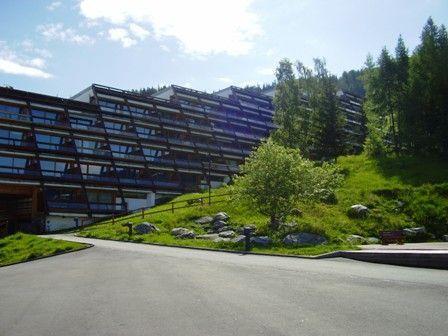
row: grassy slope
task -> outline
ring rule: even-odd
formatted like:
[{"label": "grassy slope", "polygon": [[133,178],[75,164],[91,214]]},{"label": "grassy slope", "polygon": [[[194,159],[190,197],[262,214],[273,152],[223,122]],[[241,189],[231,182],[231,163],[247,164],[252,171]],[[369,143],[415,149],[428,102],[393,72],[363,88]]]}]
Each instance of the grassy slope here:
[{"label": "grassy slope", "polygon": [[19,262],[32,260],[40,257],[49,256],[63,252],[79,250],[87,246],[84,244],[73,242],[43,238],[37,236],[20,233],[18,233],[2,239],[0,239],[0,266],[3,266]]},{"label": "grassy slope", "polygon": [[[216,243],[200,240],[176,240],[169,233],[172,228],[181,226],[194,229],[197,234],[205,233],[202,227],[194,223],[193,219],[206,215],[211,215],[220,211],[226,211],[230,216],[232,225],[237,226],[256,224],[258,234],[267,234],[274,238],[274,246],[268,250],[264,249],[255,249],[260,252],[288,253],[293,254],[317,254],[350,247],[342,242],[348,234],[359,234],[365,236],[377,236],[379,231],[422,224],[415,221],[415,215],[406,208],[424,198],[435,204],[442,217],[446,210],[448,220],[448,200],[445,195],[439,195],[433,192],[433,183],[440,183],[448,181],[448,164],[432,160],[398,159],[371,160],[363,156],[348,156],[337,159],[346,176],[344,183],[337,193],[338,203],[334,205],[301,203],[297,205],[303,212],[303,217],[292,217],[288,219],[297,222],[296,231],[307,231],[325,235],[331,241],[327,246],[292,248],[283,247],[280,242],[287,232],[269,232],[267,225],[268,218],[253,211],[245,205],[232,202],[230,197],[226,196],[224,202],[202,207],[197,207],[150,215],[144,219],[157,225],[161,230],[160,234],[136,235],[131,239],[136,241],[166,244],[217,248],[240,249],[241,247],[231,243]],[[113,225],[109,222],[82,229],[79,234],[83,236],[122,240],[128,240],[127,229],[118,224]],[[372,209],[371,216],[364,220],[351,219],[347,215],[347,210],[352,204],[362,203]],[[200,196],[202,194],[189,194],[178,197],[177,201]],[[213,191],[214,194],[227,193],[228,188],[221,188]],[[401,200],[406,204],[401,210],[397,210],[397,200]],[[153,211],[170,207],[170,205],[163,205],[149,210]],[[131,221],[138,223],[144,220],[138,218]]]}]

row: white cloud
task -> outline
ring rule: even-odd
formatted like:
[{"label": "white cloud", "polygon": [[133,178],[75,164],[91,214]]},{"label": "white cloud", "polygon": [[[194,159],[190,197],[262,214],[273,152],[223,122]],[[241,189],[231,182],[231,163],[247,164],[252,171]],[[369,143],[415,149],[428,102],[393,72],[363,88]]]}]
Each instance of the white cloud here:
[{"label": "white cloud", "polygon": [[108,37],[110,40],[122,42],[121,43],[124,48],[127,48],[136,44],[138,42],[137,41],[129,36],[129,32],[126,29],[122,28],[112,28],[108,30]]},{"label": "white cloud", "polygon": [[9,74],[22,75],[47,79],[52,77],[52,75],[39,69],[27,66],[22,65],[13,61],[8,60],[0,58],[0,71]]},{"label": "white cloud", "polygon": [[62,5],[61,1],[55,1],[51,3],[47,6],[47,9],[50,11],[52,11],[56,9]]},{"label": "white cloud", "polygon": [[27,63],[32,66],[38,68],[45,68],[46,64],[46,61],[44,59],[40,58],[34,58],[30,60]]},{"label": "white cloud", "polygon": [[47,40],[56,40],[72,42],[78,44],[94,44],[94,39],[87,35],[77,33],[74,29],[70,28],[65,28],[62,23],[51,23],[49,24],[39,25],[36,30],[41,33]]},{"label": "white cloud", "polygon": [[88,20],[104,20],[116,26],[131,23],[147,25],[151,26],[156,39],[160,39],[173,36],[179,43],[184,52],[197,56],[204,56],[219,53],[225,53],[231,55],[247,55],[252,48],[256,38],[263,33],[257,15],[249,8],[254,0],[221,0],[217,1],[201,0],[167,0],[163,1],[155,0],[131,0],[121,1],[99,0],[80,0],[80,13]]},{"label": "white cloud", "polygon": [[163,51],[168,52],[170,52],[171,51],[169,47],[166,45],[162,44],[161,46],[160,44],[160,47]]},{"label": "white cloud", "polygon": [[133,35],[141,40],[143,40],[147,37],[149,36],[149,31],[145,29],[139,25],[135,23],[131,23],[129,26],[129,29],[130,31]]},{"label": "white cloud", "polygon": [[46,49],[39,48],[35,47],[33,42],[31,40],[27,39],[21,42],[21,44],[20,44],[24,51],[28,52],[33,53],[43,58],[51,58],[52,56],[51,52]]},{"label": "white cloud", "polygon": [[227,83],[227,84],[232,82],[233,80],[231,78],[225,77],[217,77],[216,79],[221,82],[226,83]]},{"label": "white cloud", "polygon": [[[0,72],[16,75],[21,75],[47,79],[53,77],[51,74],[41,69],[46,68],[46,61],[39,57],[30,58],[22,53],[19,55],[7,45],[5,41],[0,41]],[[35,51],[32,42],[26,40],[21,43],[21,51]]]},{"label": "white cloud", "polygon": [[264,76],[273,76],[274,74],[274,69],[271,67],[264,67],[266,68],[261,68],[257,69],[257,73]]}]

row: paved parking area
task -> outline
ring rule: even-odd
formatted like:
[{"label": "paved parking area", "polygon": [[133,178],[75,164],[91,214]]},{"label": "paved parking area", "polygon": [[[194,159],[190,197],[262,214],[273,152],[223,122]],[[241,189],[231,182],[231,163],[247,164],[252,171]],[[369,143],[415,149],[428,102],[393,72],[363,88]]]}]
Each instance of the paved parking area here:
[{"label": "paved parking area", "polygon": [[0,268],[0,335],[258,335],[446,335],[448,328],[448,271],[372,264],[342,259],[314,260],[222,253],[68,237],[77,240],[95,243],[94,248],[41,260]]}]

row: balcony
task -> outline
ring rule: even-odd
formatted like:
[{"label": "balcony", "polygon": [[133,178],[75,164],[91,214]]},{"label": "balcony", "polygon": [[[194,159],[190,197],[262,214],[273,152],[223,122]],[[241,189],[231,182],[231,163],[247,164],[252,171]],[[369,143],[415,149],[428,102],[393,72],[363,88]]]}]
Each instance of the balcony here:
[{"label": "balcony", "polygon": [[98,202],[90,202],[90,208],[92,212],[105,213],[113,213],[122,212],[126,210],[123,206],[122,204],[101,203]]},{"label": "balcony", "polygon": [[77,152],[81,154],[87,154],[100,156],[109,158],[112,157],[112,152],[108,150],[103,149],[99,149],[84,147],[77,147]]},{"label": "balcony", "polygon": [[67,172],[59,171],[47,170],[43,170],[41,171],[43,176],[48,177],[56,178],[62,180],[78,181],[82,179],[82,175],[80,174],[76,174]]},{"label": "balcony", "polygon": [[111,183],[115,184],[119,182],[118,181],[117,177],[113,176],[107,176],[92,174],[83,174],[82,176],[85,181],[98,182]]},{"label": "balcony", "polygon": [[118,152],[112,152],[113,157],[116,158],[129,160],[140,161],[145,161],[145,158],[141,155],[130,154],[126,153]]},{"label": "balcony", "polygon": [[55,144],[39,142],[38,141],[37,146],[40,149],[54,151],[64,152],[71,153],[75,153],[76,150],[73,145],[65,145]]},{"label": "balcony", "polygon": [[74,123],[71,123],[72,128],[82,130],[91,131],[89,132],[105,133],[105,129],[103,128],[98,127],[94,126],[87,125]]},{"label": "balcony", "polygon": [[119,177],[119,180],[121,184],[131,185],[136,186],[153,187],[153,181],[149,179],[138,178],[128,177]]},{"label": "balcony", "polygon": [[77,201],[64,200],[61,200],[57,201],[47,201],[47,206],[50,211],[59,211],[78,212],[76,211],[83,212],[87,212],[88,208],[87,203],[85,203]]},{"label": "balcony", "polygon": [[175,159],[175,162],[178,167],[187,168],[197,168],[201,169],[203,168],[201,163],[187,160],[179,159]]},{"label": "balcony", "polygon": [[10,119],[12,120],[25,121],[29,122],[31,121],[31,117],[28,115],[21,114],[7,111],[3,110],[0,110],[0,118]]},{"label": "balcony", "polygon": [[4,145],[17,147],[21,147],[34,148],[34,143],[31,141],[24,140],[20,139],[4,138],[0,138],[0,145]]},{"label": "balcony", "polygon": [[8,166],[0,166],[0,174],[17,175],[27,176],[38,177],[40,176],[40,171],[38,170],[31,169],[27,168]]}]

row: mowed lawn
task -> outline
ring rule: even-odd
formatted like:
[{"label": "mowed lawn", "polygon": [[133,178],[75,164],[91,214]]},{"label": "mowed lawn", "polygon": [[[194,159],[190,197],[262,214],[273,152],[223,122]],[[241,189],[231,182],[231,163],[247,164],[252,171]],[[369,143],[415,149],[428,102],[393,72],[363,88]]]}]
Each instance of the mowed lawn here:
[{"label": "mowed lawn", "polygon": [[0,239],[0,266],[3,266],[25,261],[29,261],[38,258],[49,256],[66,252],[79,250],[87,247],[87,244],[38,237],[38,236],[21,233],[17,233]]},{"label": "mowed lawn", "polygon": [[[206,227],[196,224],[194,220],[202,216],[213,215],[223,210],[230,216],[229,224],[236,229],[249,225],[256,225],[256,235],[267,235],[273,239],[273,244],[267,248],[255,247],[254,252],[305,255],[314,255],[337,250],[357,248],[346,243],[347,236],[353,234],[369,237],[378,237],[380,231],[423,225],[433,232],[439,235],[447,233],[448,211],[448,163],[438,160],[407,158],[392,158],[379,160],[369,159],[363,155],[339,157],[338,164],[345,177],[342,186],[336,191],[337,203],[330,204],[302,201],[296,205],[303,213],[299,216],[290,216],[286,221],[295,223],[294,228],[286,228],[273,232],[268,228],[268,218],[243,203],[232,200],[232,187],[223,187],[212,191],[212,195],[230,194],[212,199],[222,201],[218,203],[207,204],[207,192],[182,195],[174,199],[176,208],[188,205],[186,200],[199,197],[204,197],[204,205],[158,213],[151,212],[172,208],[170,203],[147,210],[144,217],[124,217],[114,224],[109,220],[80,230],[76,234],[86,237],[180,246],[189,246],[222,249],[243,250],[243,245],[230,242],[215,242],[197,239],[176,239],[170,233],[174,227],[183,227],[194,230],[196,234],[206,234]],[[327,245],[287,247],[281,241],[287,234],[293,232],[309,232],[323,235],[328,241]],[[161,230],[157,233],[128,236],[128,229],[121,225],[129,221],[135,224],[146,222],[153,223]],[[364,204],[371,210],[367,219],[350,218],[347,212],[350,206],[355,204]]]}]

